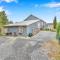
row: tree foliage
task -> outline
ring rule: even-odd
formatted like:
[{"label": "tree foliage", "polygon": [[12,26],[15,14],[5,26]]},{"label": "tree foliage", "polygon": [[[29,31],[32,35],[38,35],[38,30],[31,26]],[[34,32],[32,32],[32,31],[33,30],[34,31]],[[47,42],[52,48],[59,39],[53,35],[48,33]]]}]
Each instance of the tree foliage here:
[{"label": "tree foliage", "polygon": [[57,19],[55,15],[53,22],[53,28],[56,29],[57,21]]},{"label": "tree foliage", "polygon": [[60,35],[60,21],[57,25],[57,34]]},{"label": "tree foliage", "polygon": [[2,26],[8,23],[8,21],[5,11],[1,11],[3,12],[0,12],[0,26]]},{"label": "tree foliage", "polygon": [[13,24],[13,21],[10,21],[7,23],[12,24]]},{"label": "tree foliage", "polygon": [[3,26],[9,23],[8,22],[8,21],[5,11],[1,11],[0,14],[0,35],[4,34],[3,33],[3,29],[4,31]]},{"label": "tree foliage", "polygon": [[60,21],[57,25],[57,35],[56,36],[59,41],[59,45],[60,43]]}]

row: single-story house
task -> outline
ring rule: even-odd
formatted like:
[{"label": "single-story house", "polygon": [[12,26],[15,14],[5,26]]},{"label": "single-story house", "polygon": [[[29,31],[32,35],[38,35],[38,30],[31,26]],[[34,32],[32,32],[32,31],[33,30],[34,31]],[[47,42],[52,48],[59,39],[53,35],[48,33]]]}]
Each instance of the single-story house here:
[{"label": "single-story house", "polygon": [[4,32],[6,33],[4,34],[11,35],[18,35],[27,36],[31,33],[34,34],[40,31],[41,27],[42,29],[46,23],[45,21],[41,20],[38,18],[32,15],[31,15],[28,17],[23,21],[18,23],[10,24],[4,26],[5,28]]}]

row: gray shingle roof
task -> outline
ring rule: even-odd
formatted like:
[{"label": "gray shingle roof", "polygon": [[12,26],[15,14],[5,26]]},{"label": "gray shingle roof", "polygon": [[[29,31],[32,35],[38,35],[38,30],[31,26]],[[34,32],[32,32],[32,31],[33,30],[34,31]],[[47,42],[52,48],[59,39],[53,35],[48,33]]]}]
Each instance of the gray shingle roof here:
[{"label": "gray shingle roof", "polygon": [[32,15],[28,16],[25,20],[25,21],[28,20],[38,20],[40,19],[34,16],[35,15]]},{"label": "gray shingle roof", "polygon": [[33,15],[28,16],[24,21],[23,21],[19,23],[12,24],[4,25],[7,26],[25,26],[29,25],[38,21],[40,21],[44,23],[46,23],[46,22],[38,18]]},{"label": "gray shingle roof", "polygon": [[40,19],[37,17],[31,14],[31,15],[27,17],[24,21],[29,20],[39,20],[46,23],[46,22],[41,19]]},{"label": "gray shingle roof", "polygon": [[5,25],[6,26],[27,26],[34,23],[40,21],[38,20],[26,20],[28,21],[24,21],[17,23]]}]

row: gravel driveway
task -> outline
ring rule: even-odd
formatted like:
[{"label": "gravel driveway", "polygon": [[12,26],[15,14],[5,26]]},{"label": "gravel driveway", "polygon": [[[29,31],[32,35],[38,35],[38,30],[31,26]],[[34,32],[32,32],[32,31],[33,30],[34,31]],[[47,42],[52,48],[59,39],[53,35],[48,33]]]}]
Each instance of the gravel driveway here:
[{"label": "gravel driveway", "polygon": [[[0,45],[0,60],[48,60],[48,56],[40,51],[42,50],[41,47],[42,46],[44,42],[51,40],[55,38],[56,34],[55,32],[42,32],[44,31],[41,32],[34,36],[30,39],[23,39],[17,38],[13,41],[12,42],[13,38],[12,40],[8,42],[10,44],[6,45],[8,44],[6,43],[7,44],[2,47],[2,45]],[[7,40],[8,40],[8,39],[7,38]],[[10,43],[11,42],[13,43]]]}]

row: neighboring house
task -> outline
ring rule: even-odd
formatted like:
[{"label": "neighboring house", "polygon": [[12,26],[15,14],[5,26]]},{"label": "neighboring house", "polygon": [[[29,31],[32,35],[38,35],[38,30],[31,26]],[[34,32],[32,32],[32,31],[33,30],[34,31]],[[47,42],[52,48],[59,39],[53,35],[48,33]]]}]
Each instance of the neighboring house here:
[{"label": "neighboring house", "polygon": [[19,23],[17,23],[5,25],[5,31],[4,29],[5,34],[10,35],[17,35],[28,36],[29,34],[30,33],[35,34],[40,31],[40,29],[44,27],[45,24],[46,26],[46,22],[45,22],[42,20],[41,20],[38,18],[32,15],[31,15],[28,17],[23,21]]},{"label": "neighboring house", "polygon": [[47,23],[45,27],[45,28],[49,29],[53,29],[53,23]]}]

